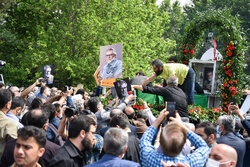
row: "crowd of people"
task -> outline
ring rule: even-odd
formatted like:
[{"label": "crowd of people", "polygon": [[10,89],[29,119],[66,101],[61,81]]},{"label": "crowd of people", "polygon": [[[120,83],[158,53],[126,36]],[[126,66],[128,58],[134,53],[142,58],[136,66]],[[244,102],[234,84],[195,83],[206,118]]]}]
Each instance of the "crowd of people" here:
[{"label": "crowd of people", "polygon": [[[140,79],[133,78],[132,88],[143,92],[162,96],[165,102],[175,102],[177,111],[174,117],[166,119],[169,112],[164,108],[157,117],[153,114],[146,101],[143,101],[144,109],[136,111],[131,106],[136,99],[136,95],[130,94],[124,99],[114,98],[107,106],[103,105],[102,97],[106,99],[107,95],[100,97],[90,95],[87,91],[82,88],[75,90],[71,87],[65,87],[61,90],[55,87],[50,88],[43,82],[43,78],[37,79],[35,83],[22,90],[16,86],[6,87],[2,84],[0,90],[0,166],[5,167],[11,166],[16,167],[84,167],[106,166],[113,167],[134,167],[138,166],[149,167],[168,167],[172,166],[185,167],[245,167],[250,166],[249,156],[250,152],[249,143],[250,123],[240,111],[237,104],[229,104],[229,114],[219,117],[216,125],[210,122],[201,122],[197,125],[190,123],[188,112],[188,104],[193,103],[194,81],[193,70],[181,64],[173,63],[163,64],[160,60],[156,60],[151,63],[155,74],[147,79],[142,72],[136,73]],[[154,87],[149,83],[159,75],[163,75],[167,85],[163,87]],[[166,72],[173,68],[176,72]],[[178,85],[184,85],[180,89]],[[237,115],[238,119],[233,114]]]}]

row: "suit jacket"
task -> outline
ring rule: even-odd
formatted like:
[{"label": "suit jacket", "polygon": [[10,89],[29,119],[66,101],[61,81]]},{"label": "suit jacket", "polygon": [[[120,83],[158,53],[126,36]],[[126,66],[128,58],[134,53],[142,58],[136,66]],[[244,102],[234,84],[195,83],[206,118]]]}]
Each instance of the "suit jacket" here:
[{"label": "suit jacket", "polygon": [[88,167],[140,167],[140,164],[130,161],[121,159],[119,157],[109,154],[105,154],[100,160],[95,163],[85,166]]},{"label": "suit jacket", "polygon": [[16,123],[5,115],[1,110],[0,113],[0,159],[2,155],[5,147],[5,144],[9,141],[13,139],[16,139],[17,137],[17,128],[18,130]]},{"label": "suit jacket", "polygon": [[222,136],[218,139],[217,138],[217,143],[220,144],[226,144],[234,148],[237,152],[238,158],[237,162],[237,166],[235,167],[242,167],[243,165],[243,161],[246,150],[246,145],[245,141],[238,137],[233,134],[235,133],[229,132]]}]

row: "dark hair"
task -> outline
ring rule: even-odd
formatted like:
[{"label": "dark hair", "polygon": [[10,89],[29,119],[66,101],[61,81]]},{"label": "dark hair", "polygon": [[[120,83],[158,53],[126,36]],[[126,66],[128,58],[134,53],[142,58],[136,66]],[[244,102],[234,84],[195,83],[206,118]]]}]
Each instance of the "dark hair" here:
[{"label": "dark hair", "polygon": [[97,111],[97,107],[98,105],[101,101],[102,100],[98,97],[91,97],[88,101],[88,106],[91,111],[91,112],[96,113]]},{"label": "dark hair", "polygon": [[23,140],[28,140],[28,138],[34,137],[35,140],[40,147],[41,149],[41,147],[45,147],[46,141],[46,135],[45,131],[36,127],[32,126],[24,126],[24,127],[18,130],[17,135],[18,133],[18,138],[21,138]]},{"label": "dark hair", "polygon": [[49,116],[49,121],[51,121],[55,116],[56,111],[56,107],[51,103],[44,103],[41,108],[46,114],[47,112],[48,118]]},{"label": "dark hair", "polygon": [[143,118],[145,121],[148,117],[148,115],[146,111],[144,110],[139,110],[137,114],[137,118]]},{"label": "dark hair", "polygon": [[127,114],[121,113],[119,114],[118,114],[112,117],[111,121],[110,122],[110,126],[113,127],[117,127],[117,125],[121,127],[119,128],[126,129],[124,128],[129,128],[130,126],[130,124],[127,116],[125,115]]},{"label": "dark hair", "polygon": [[144,72],[140,71],[136,73],[136,75],[145,76]]},{"label": "dark hair", "polygon": [[2,88],[6,85],[4,83],[0,82],[0,88]]},{"label": "dark hair", "polygon": [[206,121],[204,122],[202,122],[196,126],[196,129],[200,128],[204,128],[204,133],[208,136],[212,135],[210,134],[214,134],[215,138],[216,138],[217,131],[216,127],[213,123]]},{"label": "dark hair", "polygon": [[150,65],[154,65],[158,68],[163,67],[163,63],[160,59],[156,59],[150,63],[152,64]]},{"label": "dark hair", "polygon": [[12,110],[18,108],[16,107],[20,107],[23,108],[26,103],[25,99],[19,96],[15,97],[14,97],[12,101],[11,108],[10,109]]},{"label": "dark hair", "polygon": [[39,97],[35,97],[37,98],[34,98],[29,107],[29,110],[31,110],[35,109],[40,108],[43,103],[42,99]]},{"label": "dark hair", "polygon": [[89,132],[91,124],[95,126],[96,124],[95,120],[89,116],[85,115],[80,115],[76,117],[71,120],[68,131],[68,137],[71,138],[75,138],[79,135],[81,130],[84,130],[86,133]]},{"label": "dark hair", "polygon": [[10,90],[6,89],[1,89],[0,92],[0,110],[4,108],[7,103],[12,100],[12,95]]},{"label": "dark hair", "polygon": [[45,86],[41,86],[40,91],[40,95],[42,95],[47,87]]},{"label": "dark hair", "polygon": [[178,61],[178,60],[177,56],[172,56],[167,60],[172,61],[174,61],[176,64]]},{"label": "dark hair", "polygon": [[48,119],[48,117],[46,113],[40,109],[36,109],[29,111],[27,114],[26,121],[26,125],[31,125],[39,128],[43,128],[43,126],[47,123]]},{"label": "dark hair", "polygon": [[54,105],[56,109],[56,112],[59,113],[60,113],[60,107],[61,105],[57,103],[54,104]]},{"label": "dark hair", "polygon": [[86,91],[83,89],[78,89],[76,93],[76,95],[79,94],[84,95]]}]

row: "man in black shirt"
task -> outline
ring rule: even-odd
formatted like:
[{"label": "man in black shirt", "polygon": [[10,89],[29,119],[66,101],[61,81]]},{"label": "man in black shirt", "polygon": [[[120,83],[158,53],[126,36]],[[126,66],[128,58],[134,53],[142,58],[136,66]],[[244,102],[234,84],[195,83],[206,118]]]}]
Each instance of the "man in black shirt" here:
[{"label": "man in black shirt", "polygon": [[132,87],[141,91],[144,93],[149,93],[158,95],[163,96],[165,102],[176,102],[176,109],[181,117],[188,117],[188,107],[186,94],[177,86],[178,84],[178,79],[176,76],[172,76],[168,78],[167,86],[165,87],[153,87],[138,85],[132,85]]},{"label": "man in black shirt", "polygon": [[50,163],[48,167],[66,167],[70,166],[79,167],[83,167],[87,163],[83,161],[87,158],[83,157],[85,156],[84,152],[87,150],[91,150],[93,147],[95,138],[96,124],[95,120],[91,117],[84,115],[80,115],[71,120],[69,127],[68,134],[68,138],[69,138],[62,147],[58,150],[53,158]]}]

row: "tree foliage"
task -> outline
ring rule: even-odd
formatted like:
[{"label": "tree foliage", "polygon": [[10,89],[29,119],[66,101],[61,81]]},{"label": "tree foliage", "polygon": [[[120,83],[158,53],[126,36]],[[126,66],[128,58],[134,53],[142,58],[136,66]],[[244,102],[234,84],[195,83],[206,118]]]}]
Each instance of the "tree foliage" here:
[{"label": "tree foliage", "polygon": [[99,52],[100,46],[119,43],[123,43],[124,48],[123,53],[123,77],[133,77],[134,73],[140,70],[144,71],[149,75],[151,70],[150,63],[153,59],[158,58],[166,61],[166,55],[174,46],[174,41],[162,38],[165,26],[168,22],[169,18],[167,14],[162,14],[156,5],[154,1],[144,0],[117,1],[109,0],[93,0],[89,1],[71,0],[17,0],[15,5],[8,9],[4,19],[5,30],[9,32],[9,35],[1,35],[1,41],[0,53],[1,59],[5,60],[7,64],[3,71],[4,76],[6,81],[18,85],[26,85],[31,83],[37,78],[41,76],[41,66],[48,64],[54,65],[55,69],[55,86],[61,86],[65,84],[74,85],[78,83],[83,83],[85,87],[91,89],[96,86],[93,75],[99,64]]}]

